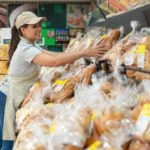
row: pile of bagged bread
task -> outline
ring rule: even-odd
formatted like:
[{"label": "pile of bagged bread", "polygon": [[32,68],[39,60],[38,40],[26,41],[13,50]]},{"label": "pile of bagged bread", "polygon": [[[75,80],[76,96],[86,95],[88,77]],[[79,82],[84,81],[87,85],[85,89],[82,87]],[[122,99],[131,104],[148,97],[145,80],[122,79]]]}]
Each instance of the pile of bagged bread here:
[{"label": "pile of bagged bread", "polygon": [[[39,78],[39,82],[35,83],[24,100],[20,108],[16,114],[16,131],[18,134],[14,146],[14,150],[150,150],[150,87],[149,74],[140,73],[137,71],[127,71],[126,74],[120,74],[119,67],[122,64],[140,69],[149,70],[150,66],[150,35],[147,33],[133,31],[124,38],[120,38],[121,34],[121,30],[115,29],[100,37],[88,35],[83,37],[79,37],[73,41],[71,41],[66,51],[72,51],[77,50],[77,47],[84,48],[100,45],[104,49],[106,50],[106,54],[100,58],[91,58],[90,63],[87,65],[83,59],[78,60],[72,64],[56,68],[42,68],[41,73]],[[104,60],[104,59],[109,61],[111,70],[109,74],[105,74],[105,67],[100,66],[95,62]]]}]

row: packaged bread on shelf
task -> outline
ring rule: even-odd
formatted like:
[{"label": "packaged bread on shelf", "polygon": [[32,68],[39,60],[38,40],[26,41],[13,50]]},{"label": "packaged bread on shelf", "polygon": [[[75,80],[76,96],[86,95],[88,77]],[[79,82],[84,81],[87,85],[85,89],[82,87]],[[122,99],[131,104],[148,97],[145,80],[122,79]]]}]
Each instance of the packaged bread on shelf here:
[{"label": "packaged bread on shelf", "polygon": [[95,128],[95,126],[93,123],[93,127],[92,132],[89,138],[87,138],[85,145],[86,148],[90,147],[92,144],[99,140],[99,136]]},{"label": "packaged bread on shelf", "polygon": [[[84,59],[80,59],[71,64],[56,68],[44,68],[41,72],[39,82],[34,84],[29,93],[23,102],[20,109],[16,112],[16,130],[18,133],[14,146],[14,150],[150,150],[150,143],[150,92],[149,87],[150,83],[148,74],[139,73],[136,71],[127,71],[127,74],[120,74],[120,65],[123,64],[127,66],[149,70],[150,66],[150,52],[149,36],[138,31],[134,30],[124,38],[120,39],[121,30],[112,30],[107,34],[99,38],[100,34],[92,31],[84,35],[80,35],[68,48],[66,52],[73,51],[84,50],[87,48],[98,46],[98,45],[108,53],[101,57],[99,62],[101,69],[98,65],[98,58],[91,58],[91,63],[86,63]],[[106,63],[113,68],[109,75],[105,75]],[[136,82],[136,80],[140,80],[140,82]]]},{"label": "packaged bread on shelf", "polygon": [[79,81],[85,85],[87,85],[91,84],[92,75],[97,71],[96,65],[92,64],[94,65],[90,65],[85,68],[83,72],[81,77],[81,81]]},{"label": "packaged bread on shelf", "polygon": [[87,138],[89,134],[89,132],[91,113],[87,110],[77,110],[69,109],[69,112],[67,108],[66,111],[58,116],[56,116],[52,123],[50,130],[52,135],[52,141],[54,149],[58,146],[57,145],[61,146],[62,145],[74,145],[74,146],[82,149],[84,146]]},{"label": "packaged bread on shelf", "polygon": [[42,67],[40,72],[39,79],[40,77],[40,82],[43,82],[47,84],[52,84],[54,82],[64,74],[65,74],[66,70],[65,71],[64,67],[56,67],[58,68],[54,67]]},{"label": "packaged bread on shelf", "polygon": [[150,148],[150,144],[144,141],[142,141],[138,139],[133,139],[131,142],[128,150],[149,150]]},{"label": "packaged bread on shelf", "polygon": [[111,128],[116,128],[114,124],[114,127],[112,123],[112,127],[110,122],[110,125],[109,122],[118,121],[122,120],[124,117],[123,113],[118,111],[114,111],[112,112],[107,112],[102,114],[98,117],[95,119],[95,125],[97,133],[100,135],[107,131]]},{"label": "packaged bread on shelf", "polygon": [[20,108],[16,113],[16,131],[19,132],[25,128],[30,122],[35,122],[33,121],[45,119],[53,120],[53,119],[55,115],[54,108],[54,104],[47,104],[49,105],[44,106],[46,105],[36,108]]},{"label": "packaged bread on shelf", "polygon": [[103,58],[109,60],[113,67],[115,67],[116,64],[119,59],[120,63],[124,63],[122,58],[124,55],[124,54],[129,52],[136,44],[135,42],[129,39],[130,37],[131,36],[127,36],[125,37],[119,41],[113,46],[109,52],[105,54]]},{"label": "packaged bread on shelf", "polygon": [[128,146],[130,142],[130,141],[133,137],[134,131],[134,123],[128,119],[123,119],[120,121],[113,122],[116,123],[116,128],[112,128],[110,127],[109,131],[104,132],[100,137],[100,138],[102,145],[102,149],[105,149],[110,148],[118,150],[118,149],[127,150],[128,150]]},{"label": "packaged bread on shelf", "polygon": [[[124,55],[125,60],[125,64],[129,66],[132,66],[136,68],[139,68],[150,71],[150,57],[149,59],[150,53],[149,46],[148,41],[149,43],[149,39],[146,35],[145,37],[142,37],[140,42],[132,49]],[[143,73],[136,71],[127,71],[127,76],[130,77],[134,78],[138,81],[140,81],[144,79],[150,79],[150,75],[148,74]]]},{"label": "packaged bread on shelf", "polygon": [[113,87],[113,84],[109,82],[105,82],[101,87],[101,89],[100,90],[107,94],[110,93]]},{"label": "packaged bread on shelf", "polygon": [[143,80],[139,86],[138,88],[140,89],[140,90],[136,96],[136,104],[134,108],[133,107],[132,119],[136,121],[137,121],[142,111],[142,110],[146,109],[144,110],[147,110],[146,107],[149,107],[150,103],[150,91],[149,87],[150,81],[148,80]]},{"label": "packaged bread on shelf", "polygon": [[136,126],[135,130],[136,128],[135,133],[136,137],[137,137],[144,140],[149,142],[150,138],[149,137],[149,129],[150,121],[149,117],[150,111],[150,103],[145,103],[142,107],[140,113],[136,122]]},{"label": "packaged bread on shelf", "polygon": [[48,113],[46,114],[40,112],[37,116],[29,121],[28,122],[25,126],[21,128],[21,130],[18,135],[14,145],[14,150],[28,150],[26,149],[35,150],[40,150],[38,149],[47,150],[51,150],[50,138],[51,138],[49,129],[52,121],[51,118],[51,117]]},{"label": "packaged bread on shelf", "polygon": [[70,98],[73,96],[74,92],[75,85],[80,82],[80,76],[75,76],[69,79],[63,80],[56,80],[56,81],[53,85],[52,91],[50,92],[50,96],[48,101],[47,102],[61,103]]},{"label": "packaged bread on shelf", "polygon": [[92,76],[96,71],[96,67],[95,65],[91,65],[84,68],[85,69],[81,68],[81,71],[77,70],[81,73],[79,73],[68,79],[64,80],[59,79],[57,80],[56,81],[52,86],[53,86],[52,91],[50,93],[49,102],[61,103],[67,100],[68,99],[70,99],[74,94],[75,87],[78,83],[82,83],[86,85],[87,85],[91,84],[91,80]]},{"label": "packaged bread on shelf", "polygon": [[146,142],[150,143],[150,122],[143,136],[145,141],[148,141]]},{"label": "packaged bread on shelf", "polygon": [[43,100],[45,93],[46,95],[47,90],[45,89],[49,88],[47,84],[43,82],[36,82],[31,88],[28,94],[23,101],[21,105],[21,107],[25,107],[27,105],[31,102],[38,100],[36,99],[41,100],[38,102],[42,104],[43,102],[44,104],[44,100]]},{"label": "packaged bread on shelf", "polygon": [[119,40],[120,36],[120,34],[121,34],[119,29],[115,29],[111,31],[107,34],[108,35],[103,36],[99,43],[97,44],[101,46],[99,47],[101,47],[107,50],[110,50],[115,43]]},{"label": "packaged bread on shelf", "polygon": [[[133,118],[136,122],[138,120],[138,116],[139,117],[143,107],[144,107],[145,104],[150,104],[150,102],[146,100],[144,101],[143,99],[140,103],[140,98],[138,98],[139,102],[133,110],[132,116],[132,120]],[[142,96],[142,95],[141,94],[141,96]],[[139,95],[139,97],[140,97],[140,96]]]}]

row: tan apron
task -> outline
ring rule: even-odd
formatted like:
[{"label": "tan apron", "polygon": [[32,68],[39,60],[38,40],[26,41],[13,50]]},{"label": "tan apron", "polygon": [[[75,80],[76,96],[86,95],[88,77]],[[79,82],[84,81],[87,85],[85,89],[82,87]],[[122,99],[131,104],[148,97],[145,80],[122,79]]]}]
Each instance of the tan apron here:
[{"label": "tan apron", "polygon": [[3,132],[3,140],[15,140],[15,118],[16,112],[20,105],[23,100],[29,91],[30,87],[36,82],[38,78],[39,72],[37,72],[30,75],[29,75],[18,77],[9,77],[9,89],[6,102],[5,109],[4,119]]}]

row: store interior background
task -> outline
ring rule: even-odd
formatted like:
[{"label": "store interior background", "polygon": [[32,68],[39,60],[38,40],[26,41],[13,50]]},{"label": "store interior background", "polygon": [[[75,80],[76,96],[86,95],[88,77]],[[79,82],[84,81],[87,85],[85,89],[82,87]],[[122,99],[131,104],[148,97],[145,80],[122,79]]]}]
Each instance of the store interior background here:
[{"label": "store interior background", "polygon": [[[76,37],[77,33],[81,32],[82,33],[86,32],[87,29],[96,26],[100,27],[103,33],[107,32],[107,29],[112,27],[113,28],[119,27],[122,22],[129,31],[129,22],[133,19],[131,18],[135,16],[133,12],[128,14],[124,13],[129,9],[130,5],[124,1],[114,0],[93,1],[87,0],[88,1],[69,2],[71,3],[65,2],[59,2],[55,3],[40,1],[42,2],[30,2],[26,3],[22,1],[18,2],[10,2],[0,3],[0,80],[6,75],[8,70],[7,66],[8,54],[8,48],[11,36],[11,27],[13,23],[15,16],[22,12],[27,10],[32,11],[39,16],[43,16],[47,17],[47,22],[42,24],[42,34],[41,39],[36,43],[45,49],[57,52],[64,51],[69,43],[71,39]],[[141,11],[135,12],[137,14],[137,18],[140,23],[141,20],[143,26],[150,26],[150,20],[148,19],[150,15],[148,9],[150,9],[150,5],[146,6],[144,10],[146,12],[141,15]],[[123,17],[119,15],[115,17],[111,17],[118,13],[123,13]],[[106,20],[105,18],[106,16],[111,18]]]}]

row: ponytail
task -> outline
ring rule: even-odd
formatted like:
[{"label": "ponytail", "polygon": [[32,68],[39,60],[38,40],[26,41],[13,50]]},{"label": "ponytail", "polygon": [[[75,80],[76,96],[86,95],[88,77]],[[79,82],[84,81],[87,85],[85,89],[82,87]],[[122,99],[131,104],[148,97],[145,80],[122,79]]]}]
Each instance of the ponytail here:
[{"label": "ponytail", "polygon": [[9,56],[8,63],[8,67],[10,64],[10,62],[15,51],[19,42],[20,42],[20,32],[21,31],[17,30],[16,26],[13,26],[11,30],[11,39],[9,47],[8,56]]}]

